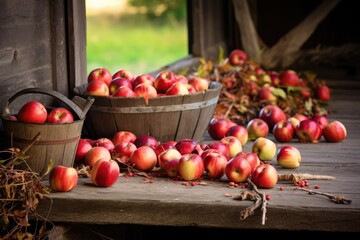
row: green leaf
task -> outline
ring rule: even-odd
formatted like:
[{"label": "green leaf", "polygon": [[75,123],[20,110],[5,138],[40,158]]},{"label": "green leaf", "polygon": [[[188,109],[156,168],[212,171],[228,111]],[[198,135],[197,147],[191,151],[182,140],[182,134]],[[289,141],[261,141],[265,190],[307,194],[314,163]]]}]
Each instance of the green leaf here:
[{"label": "green leaf", "polygon": [[217,62],[217,64],[220,64],[224,59],[224,50],[220,45],[219,50],[219,56]]},{"label": "green leaf", "polygon": [[286,97],[286,93],[283,89],[279,88],[272,88],[271,91],[271,93],[275,95],[276,96],[283,98],[281,99],[286,99],[287,95]]},{"label": "green leaf", "polygon": [[312,101],[313,100],[309,99],[305,102],[305,107],[306,111],[311,112],[313,105]]}]

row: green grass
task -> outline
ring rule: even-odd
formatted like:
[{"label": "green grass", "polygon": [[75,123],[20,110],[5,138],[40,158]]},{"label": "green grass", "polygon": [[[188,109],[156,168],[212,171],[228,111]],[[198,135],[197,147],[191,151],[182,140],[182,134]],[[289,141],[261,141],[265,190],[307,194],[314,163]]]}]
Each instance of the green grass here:
[{"label": "green grass", "polygon": [[105,67],[113,73],[119,69],[126,69],[137,75],[142,73],[154,71],[163,66],[188,55],[187,30],[185,22],[183,23],[170,24],[170,21],[164,24],[158,23],[151,23],[140,18],[136,21],[136,17],[123,18],[99,17],[87,17],[87,74],[93,69],[100,66]]}]

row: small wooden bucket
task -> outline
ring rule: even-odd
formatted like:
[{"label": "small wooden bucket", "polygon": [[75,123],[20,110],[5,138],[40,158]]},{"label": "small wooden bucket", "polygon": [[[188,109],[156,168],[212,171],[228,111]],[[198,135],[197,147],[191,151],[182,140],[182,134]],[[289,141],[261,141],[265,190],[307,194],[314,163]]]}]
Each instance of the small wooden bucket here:
[{"label": "small wooden bucket", "polygon": [[[69,167],[73,165],[77,147],[78,141],[81,137],[84,120],[87,112],[95,100],[92,98],[84,99],[77,96],[72,101],[60,93],[55,91],[38,88],[28,88],[18,92],[9,99],[2,117],[6,139],[9,146],[23,149],[31,143],[38,134],[39,138],[27,151],[25,155],[29,156],[27,163],[30,168],[41,175],[45,173],[48,168],[50,161],[53,161],[53,166],[60,165]],[[72,112],[74,116],[74,122],[70,123],[45,123],[41,124],[31,123],[26,123],[17,121],[9,120],[10,111],[10,105],[21,96],[32,93],[39,94],[44,94],[53,97],[57,102],[59,99],[61,104],[65,104]],[[19,165],[19,169],[24,169],[25,165]],[[44,176],[46,179],[48,176]]]},{"label": "small wooden bucket", "polygon": [[[190,138],[200,142],[203,138],[206,130],[215,110],[221,89],[221,85],[216,82],[212,82],[208,90],[201,92],[179,96],[162,96],[149,99],[148,105],[146,105],[143,97],[118,97],[94,96],[95,100],[88,113],[85,122],[85,128],[91,138],[95,138],[106,137],[110,138],[118,131],[123,130],[133,132],[136,136],[145,135],[151,135],[161,142],[172,140],[178,140],[186,138]],[[76,95],[85,96],[86,84],[73,89]]]}]

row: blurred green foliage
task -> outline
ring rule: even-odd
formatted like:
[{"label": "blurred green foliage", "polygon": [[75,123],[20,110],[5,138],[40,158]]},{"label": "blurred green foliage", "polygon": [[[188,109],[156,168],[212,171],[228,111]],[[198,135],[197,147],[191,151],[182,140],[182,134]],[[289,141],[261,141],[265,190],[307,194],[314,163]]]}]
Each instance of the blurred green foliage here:
[{"label": "blurred green foliage", "polygon": [[184,20],[186,17],[186,0],[128,0],[128,4],[139,9],[139,10],[143,9],[146,16],[150,19],[161,19],[174,18],[179,21],[180,20]]}]

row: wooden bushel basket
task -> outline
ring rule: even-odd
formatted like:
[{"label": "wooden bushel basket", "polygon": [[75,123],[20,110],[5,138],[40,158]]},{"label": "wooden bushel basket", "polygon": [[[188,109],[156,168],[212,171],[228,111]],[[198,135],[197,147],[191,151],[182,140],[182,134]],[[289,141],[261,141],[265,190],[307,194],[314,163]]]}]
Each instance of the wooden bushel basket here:
[{"label": "wooden bushel basket", "polygon": [[[85,122],[85,128],[91,138],[95,139],[103,137],[111,138],[117,132],[122,130],[133,132],[136,136],[145,135],[150,135],[156,138],[159,142],[163,142],[171,140],[177,141],[186,138],[190,138],[200,142],[203,138],[206,130],[215,110],[221,89],[221,85],[216,82],[212,82],[209,89],[205,91],[181,96],[162,96],[154,98],[149,98],[148,105],[146,105],[143,97],[120,97],[94,96],[95,100],[88,113]],[[86,84],[73,89],[76,95],[85,96]]]},{"label": "wooden bushel basket", "polygon": [[[30,158],[26,161],[31,170],[41,175],[45,173],[48,168],[49,162],[53,160],[53,166],[60,165],[69,167],[73,166],[78,142],[81,136],[84,121],[87,111],[95,100],[92,98],[84,99],[77,96],[74,97],[73,102],[59,92],[37,88],[28,88],[18,92],[9,99],[2,117],[6,139],[9,146],[23,149],[31,143],[38,134],[39,138],[27,151],[26,154]],[[44,94],[53,97],[56,101],[60,101],[61,104],[65,104],[74,116],[74,122],[70,123],[45,123],[41,124],[33,123],[26,123],[17,121],[9,120],[9,116],[11,112],[10,107],[13,102],[21,96],[32,93],[39,94]],[[20,164],[17,168],[23,169],[26,165]],[[44,176],[46,179],[48,176]]]}]

